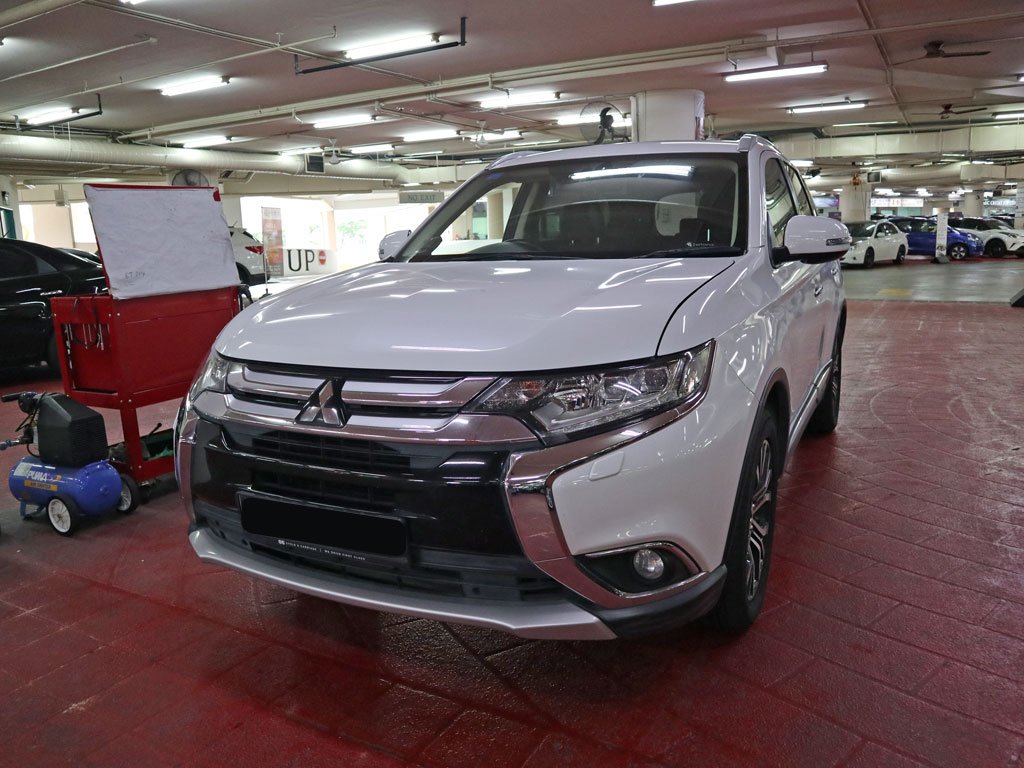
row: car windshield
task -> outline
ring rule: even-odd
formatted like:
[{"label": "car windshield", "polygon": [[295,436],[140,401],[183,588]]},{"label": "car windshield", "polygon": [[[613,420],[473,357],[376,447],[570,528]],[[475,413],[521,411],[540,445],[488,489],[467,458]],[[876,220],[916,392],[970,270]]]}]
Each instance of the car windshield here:
[{"label": "car windshield", "polygon": [[1008,230],[1012,228],[1004,222],[1000,220],[996,219],[985,219],[984,222],[990,227],[996,229]]},{"label": "car windshield", "polygon": [[728,255],[742,253],[746,247],[746,174],[741,155],[686,155],[616,157],[543,163],[486,170],[456,192],[403,247],[396,259],[404,261],[613,258]]},{"label": "car windshield", "polygon": [[852,237],[857,238],[866,238],[871,236],[874,230],[875,224],[874,222],[848,222],[846,225]]}]

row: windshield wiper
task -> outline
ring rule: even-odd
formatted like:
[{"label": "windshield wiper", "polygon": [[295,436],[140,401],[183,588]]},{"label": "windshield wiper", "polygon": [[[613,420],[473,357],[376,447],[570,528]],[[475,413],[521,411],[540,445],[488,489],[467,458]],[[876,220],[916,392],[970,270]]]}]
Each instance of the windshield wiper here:
[{"label": "windshield wiper", "polygon": [[674,257],[695,256],[733,256],[740,255],[744,252],[743,248],[732,246],[686,246],[682,247],[661,249],[638,255],[636,258]]}]

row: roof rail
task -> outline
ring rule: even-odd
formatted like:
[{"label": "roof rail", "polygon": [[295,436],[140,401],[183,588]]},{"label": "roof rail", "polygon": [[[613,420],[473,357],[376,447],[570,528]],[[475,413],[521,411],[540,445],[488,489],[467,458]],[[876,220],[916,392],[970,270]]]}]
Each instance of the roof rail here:
[{"label": "roof rail", "polygon": [[774,149],[775,147],[773,143],[765,137],[755,134],[744,134],[738,141],[740,151],[748,151],[756,144],[760,144]]}]

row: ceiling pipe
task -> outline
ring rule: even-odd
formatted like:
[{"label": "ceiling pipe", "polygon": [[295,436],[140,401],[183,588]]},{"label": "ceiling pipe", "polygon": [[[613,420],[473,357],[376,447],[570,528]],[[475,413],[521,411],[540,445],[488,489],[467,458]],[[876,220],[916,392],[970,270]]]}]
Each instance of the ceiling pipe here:
[{"label": "ceiling pipe", "polygon": [[[288,118],[294,115],[346,107],[372,107],[378,104],[387,106],[425,99],[462,96],[499,88],[522,87],[558,80],[567,81],[697,65],[724,61],[726,48],[732,53],[738,46],[752,42],[748,39],[720,43],[613,56],[461,77],[419,85],[407,85],[283,105],[157,126],[128,133],[123,138],[130,140],[145,139],[189,132],[244,125],[252,121],[265,121],[269,118]],[[762,38],[752,50],[767,51],[766,44]]]},{"label": "ceiling pipe", "polygon": [[[73,139],[60,139],[0,134],[0,160],[27,161],[43,161],[121,167],[154,166],[169,169],[194,169],[206,171],[234,170],[295,175],[305,175],[304,159],[300,156],[286,156],[264,153],[158,147],[146,145],[120,145],[104,141]],[[409,180],[409,171],[396,164],[384,164],[366,160],[354,159],[335,164],[325,164],[324,176],[382,180],[400,183]]]},{"label": "ceiling pipe", "polygon": [[83,2],[85,0],[31,0],[18,6],[0,12],[0,30]]},{"label": "ceiling pipe", "polygon": [[0,78],[0,84],[20,78],[38,74],[73,64],[78,63],[113,53],[133,48],[141,45],[156,44],[159,39],[147,35],[134,42],[121,45],[93,53],[62,61],[36,69],[17,73],[4,78]]}]

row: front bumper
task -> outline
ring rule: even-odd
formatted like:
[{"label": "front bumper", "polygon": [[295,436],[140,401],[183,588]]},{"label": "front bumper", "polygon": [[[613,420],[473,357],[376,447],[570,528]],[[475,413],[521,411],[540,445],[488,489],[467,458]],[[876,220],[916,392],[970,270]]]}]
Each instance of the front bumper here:
[{"label": "front bumper", "polygon": [[[712,425],[695,414],[670,411],[610,433],[545,449],[522,443],[490,449],[504,451],[505,460],[467,485],[498,484],[495,502],[473,507],[462,502],[467,484],[444,474],[448,461],[419,475],[385,480],[399,493],[378,514],[409,515],[410,557],[401,563],[327,561],[323,548],[310,554],[296,550],[313,549],[251,533],[243,528],[237,500],[247,495],[286,493],[257,485],[268,457],[256,457],[255,443],[242,445],[238,466],[224,449],[239,445],[229,434],[239,424],[227,413],[211,422],[192,413],[180,420],[177,465],[185,506],[191,518],[190,541],[200,559],[254,575],[302,592],[361,607],[497,629],[530,638],[603,639],[668,629],[706,612],[716,603],[724,575],[719,540],[724,533],[708,528],[726,528],[736,479],[708,482],[709,467],[733,465],[733,459],[709,450],[694,456],[686,446],[705,443]],[[688,568],[685,577],[643,594],[625,594],[598,582],[587,571],[586,554],[647,540],[670,542]],[[285,472],[324,473],[372,484],[382,480],[344,469],[299,468],[299,460],[276,459]],[[644,514],[656,517],[653,526],[630,515],[623,498],[633,498]],[[436,590],[438,572],[457,573],[455,590]],[[412,437],[404,446],[391,442],[391,448],[416,455],[426,449]],[[681,487],[689,483],[692,502],[677,513]],[[403,482],[429,489],[425,497],[407,495]],[[469,536],[454,526],[469,529],[486,524],[484,538]],[[685,478],[674,468],[684,461],[694,469]],[[702,537],[688,540],[686,530],[695,524]],[[604,480],[610,462],[622,476]],[[512,539],[502,535],[499,517],[505,519]],[[608,496],[609,504],[595,505],[594,494]],[[360,439],[380,441],[380,435],[360,435]],[[632,529],[651,531],[637,540]],[[218,437],[220,418],[228,432]],[[723,498],[722,510],[708,501]],[[679,483],[668,493],[665,482]],[[330,501],[311,499],[321,508]],[[671,522],[659,529],[657,519]],[[565,507],[560,517],[556,500]]]}]

